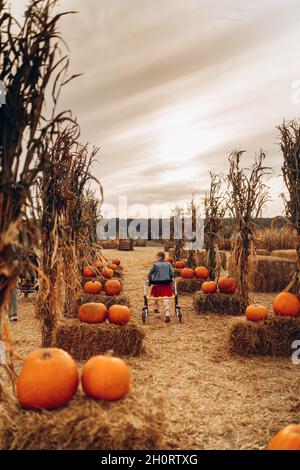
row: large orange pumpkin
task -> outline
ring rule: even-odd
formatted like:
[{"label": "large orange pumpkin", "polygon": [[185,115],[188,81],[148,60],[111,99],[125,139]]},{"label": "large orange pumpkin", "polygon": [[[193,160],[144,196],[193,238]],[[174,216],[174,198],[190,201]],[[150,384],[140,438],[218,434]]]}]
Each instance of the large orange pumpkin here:
[{"label": "large orange pumpkin", "polygon": [[85,266],[83,269],[83,276],[86,277],[96,277],[96,274],[95,269],[94,269],[90,266]]},{"label": "large orange pumpkin", "polygon": [[131,378],[130,370],[124,361],[118,358],[106,356],[95,356],[87,361],[87,362],[84,366],[82,376],[82,386],[86,395],[95,399],[112,401],[121,399],[126,396],[130,388]]},{"label": "large orange pumpkin", "polygon": [[87,294],[97,295],[98,294],[102,291],[102,284],[98,281],[89,281],[85,283],[84,288],[84,292]]},{"label": "large orange pumpkin", "polygon": [[78,317],[80,321],[87,323],[102,323],[106,321],[108,313],[107,309],[105,305],[101,303],[94,303],[90,302],[92,303],[87,303],[80,306],[78,313]]},{"label": "large orange pumpkin", "polygon": [[117,269],[117,265],[113,263],[109,265],[109,268],[114,271],[115,270]]},{"label": "large orange pumpkin", "polygon": [[247,320],[255,322],[258,322],[263,320],[267,318],[268,314],[268,310],[265,306],[258,304],[252,304],[247,307],[246,312],[246,316]]},{"label": "large orange pumpkin", "polygon": [[95,260],[93,263],[93,267],[100,271],[101,271],[102,267],[103,269],[103,265],[102,261],[98,260]]},{"label": "large orange pumpkin", "polygon": [[108,280],[105,284],[105,291],[107,295],[112,296],[119,295],[122,289],[121,283],[117,280]]},{"label": "large orange pumpkin", "polygon": [[283,292],[278,294],[274,300],[273,307],[274,315],[283,316],[295,317],[300,315],[300,301],[296,295],[287,292]]},{"label": "large orange pumpkin", "polygon": [[186,265],[184,261],[177,261],[175,264],[175,268],[178,269],[184,269]]},{"label": "large orange pumpkin", "polygon": [[115,259],[111,262],[114,262],[112,263],[118,266],[121,264],[121,260],[117,258],[118,259]]},{"label": "large orange pumpkin", "polygon": [[292,424],[285,427],[277,433],[268,446],[268,450],[300,450],[300,424]]},{"label": "large orange pumpkin", "polygon": [[228,277],[227,278],[223,277],[224,278],[220,278],[218,282],[218,285],[220,292],[227,294],[234,294],[237,288],[237,284],[235,279]]},{"label": "large orange pumpkin", "polygon": [[202,289],[204,293],[208,294],[215,293],[217,290],[217,283],[214,281],[207,281],[202,284]]},{"label": "large orange pumpkin", "polygon": [[206,280],[209,278],[209,272],[208,268],[204,266],[199,266],[201,267],[197,267],[194,271],[194,274],[196,278]]},{"label": "large orange pumpkin", "polygon": [[113,270],[109,269],[111,268],[107,268],[103,270],[102,273],[103,277],[107,279],[111,279],[112,278],[114,274]]},{"label": "large orange pumpkin", "polygon": [[21,371],[17,381],[17,397],[20,404],[25,407],[31,409],[54,409],[66,404],[71,400],[77,389],[79,380],[77,367],[75,362],[69,354],[61,349],[52,348],[46,349],[39,349],[29,354],[25,360]]},{"label": "large orange pumpkin", "polygon": [[108,318],[109,322],[118,325],[124,325],[128,323],[130,319],[131,315],[129,308],[127,306],[119,305],[114,305],[109,308],[108,313]]},{"label": "large orange pumpkin", "polygon": [[193,279],[194,275],[194,273],[193,269],[189,268],[185,268],[181,270],[181,277],[184,279]]}]

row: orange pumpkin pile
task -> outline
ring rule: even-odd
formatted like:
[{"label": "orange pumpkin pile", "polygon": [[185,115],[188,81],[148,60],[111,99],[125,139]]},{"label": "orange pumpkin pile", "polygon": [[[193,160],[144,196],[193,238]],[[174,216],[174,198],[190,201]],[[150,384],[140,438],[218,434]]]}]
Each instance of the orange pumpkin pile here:
[{"label": "orange pumpkin pile", "polygon": [[[17,380],[17,397],[20,404],[25,408],[36,410],[46,409],[49,410],[55,409],[68,404],[75,394],[78,388],[79,382],[79,376],[77,366],[72,357],[66,352],[61,349],[55,348],[47,348],[34,351],[28,355],[24,362],[19,376]],[[83,390],[87,396],[96,399],[107,400],[112,401],[121,399],[126,396],[129,391],[131,380],[131,374],[129,368],[123,360],[108,356],[95,356],[87,361],[83,368],[82,377],[81,379]]]}]

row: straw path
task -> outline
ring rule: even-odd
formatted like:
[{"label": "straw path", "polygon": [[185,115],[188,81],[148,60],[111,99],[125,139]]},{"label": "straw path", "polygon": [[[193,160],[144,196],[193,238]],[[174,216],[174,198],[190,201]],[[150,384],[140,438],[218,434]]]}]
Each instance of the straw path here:
[{"label": "straw path", "polygon": [[[300,383],[297,379],[300,366],[293,365],[289,358],[278,359],[253,357],[249,358],[231,356],[227,350],[229,329],[237,319],[215,315],[196,315],[193,306],[193,295],[180,296],[180,301],[183,312],[183,323],[179,324],[173,317],[171,324],[164,324],[162,311],[156,318],[151,312],[144,329],[146,354],[140,357],[125,359],[133,371],[133,393],[138,389],[147,389],[151,393],[164,396],[166,400],[166,411],[168,427],[164,433],[165,449],[261,449],[265,447],[273,434],[281,427],[292,422],[300,422]],[[124,265],[124,292],[130,299],[133,316],[138,322],[143,304],[143,284],[149,269],[159,248],[155,247],[135,248],[134,252],[119,252],[112,250],[105,251],[109,258],[120,256]],[[31,302],[22,300],[20,310],[20,322],[12,326],[14,336],[17,340],[17,352],[24,353],[39,345],[36,322],[33,318]],[[255,300],[264,303],[270,307],[274,294],[260,294],[255,294]]]}]

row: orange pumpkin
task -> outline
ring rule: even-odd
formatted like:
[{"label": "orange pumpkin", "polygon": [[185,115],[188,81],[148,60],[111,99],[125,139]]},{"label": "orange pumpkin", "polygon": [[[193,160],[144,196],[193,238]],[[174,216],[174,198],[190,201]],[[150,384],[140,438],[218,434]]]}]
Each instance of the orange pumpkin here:
[{"label": "orange pumpkin", "polygon": [[110,268],[107,268],[103,270],[102,273],[103,277],[107,279],[111,279],[113,277],[114,273]]},{"label": "orange pumpkin", "polygon": [[85,266],[83,269],[83,276],[86,277],[96,277],[96,274],[95,269],[94,269],[90,266]]},{"label": "orange pumpkin", "polygon": [[175,268],[178,269],[184,269],[186,265],[184,261],[177,261],[175,264]]},{"label": "orange pumpkin", "polygon": [[181,270],[181,277],[184,279],[193,279],[194,275],[194,273],[193,269],[187,268],[185,268]]},{"label": "orange pumpkin", "polygon": [[105,305],[101,303],[94,303],[90,302],[92,303],[87,303],[80,306],[78,313],[78,317],[80,321],[87,323],[102,323],[106,321],[108,313],[107,309]]},{"label": "orange pumpkin", "polygon": [[174,260],[171,258],[166,258],[165,261],[171,263],[169,264],[173,264]]},{"label": "orange pumpkin", "polygon": [[121,283],[117,280],[108,280],[105,284],[105,291],[107,295],[112,296],[119,295],[122,289]]},{"label": "orange pumpkin", "polygon": [[277,433],[268,446],[268,450],[300,450],[300,424],[292,424],[285,427]]},{"label": "orange pumpkin", "polygon": [[102,284],[98,281],[89,281],[85,283],[84,288],[84,292],[87,294],[97,295],[98,293],[99,295],[102,290]]},{"label": "orange pumpkin", "polygon": [[131,374],[129,369],[125,362],[118,358],[106,356],[95,356],[87,361],[83,368],[82,379],[82,386],[86,395],[95,399],[112,401],[121,399],[126,396],[129,391],[131,380]]},{"label": "orange pumpkin", "polygon": [[252,304],[247,307],[246,312],[246,316],[247,320],[255,322],[258,322],[266,319],[268,315],[268,310],[265,306],[258,304]]},{"label": "orange pumpkin", "polygon": [[117,269],[117,265],[112,263],[112,264],[109,265],[109,268],[114,271],[115,270]]},{"label": "orange pumpkin", "polygon": [[93,263],[93,267],[100,271],[101,271],[102,267],[103,269],[103,265],[102,261],[98,260],[95,260]]},{"label": "orange pumpkin", "polygon": [[225,278],[220,278],[218,282],[218,286],[221,293],[230,294],[234,294],[237,288],[237,284],[235,279],[228,277],[227,278],[223,277]]},{"label": "orange pumpkin", "polygon": [[20,404],[26,408],[33,409],[54,409],[67,404],[73,397],[78,387],[79,380],[77,367],[75,362],[69,354],[61,349],[52,348],[46,349],[39,349],[29,354],[25,360],[21,371],[17,381],[17,397]]},{"label": "orange pumpkin", "polygon": [[275,299],[273,305],[273,310],[276,315],[280,316],[284,316],[295,317],[300,315],[300,302],[299,298],[295,295],[287,292],[283,292],[278,294]]},{"label": "orange pumpkin", "polygon": [[124,325],[128,323],[130,319],[131,315],[129,308],[127,306],[119,305],[114,305],[109,308],[108,313],[108,318],[109,322],[114,324],[117,325]]},{"label": "orange pumpkin", "polygon": [[202,284],[202,289],[204,293],[208,294],[215,293],[217,290],[217,283],[214,281],[207,281]]},{"label": "orange pumpkin", "polygon": [[206,280],[209,278],[209,271],[207,267],[203,266],[199,267],[198,267],[194,270],[194,274],[197,279],[201,279]]},{"label": "orange pumpkin", "polygon": [[112,263],[118,266],[121,264],[121,260],[117,258],[118,259],[115,259],[111,262],[114,262]]}]

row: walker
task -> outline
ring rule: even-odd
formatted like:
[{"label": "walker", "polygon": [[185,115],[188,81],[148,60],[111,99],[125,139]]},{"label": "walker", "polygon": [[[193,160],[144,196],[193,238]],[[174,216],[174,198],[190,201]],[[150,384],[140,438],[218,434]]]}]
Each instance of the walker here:
[{"label": "walker", "polygon": [[181,308],[179,304],[178,292],[177,289],[177,284],[175,280],[172,281],[173,285],[173,289],[174,293],[171,297],[154,297],[150,295],[148,295],[147,291],[150,286],[148,281],[144,281],[144,306],[142,310],[142,322],[145,324],[148,317],[149,311],[149,301],[157,301],[170,300],[174,300],[174,302],[175,314],[181,324],[182,320],[182,313]]}]

